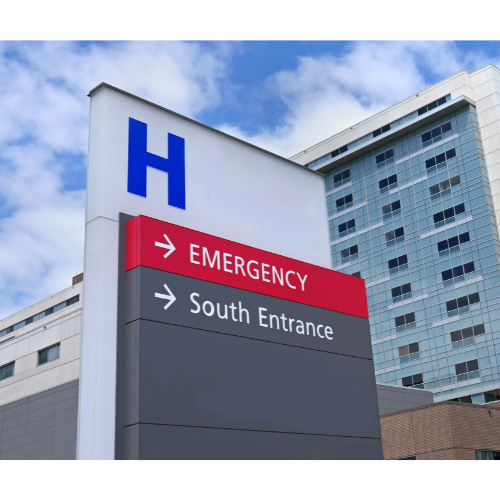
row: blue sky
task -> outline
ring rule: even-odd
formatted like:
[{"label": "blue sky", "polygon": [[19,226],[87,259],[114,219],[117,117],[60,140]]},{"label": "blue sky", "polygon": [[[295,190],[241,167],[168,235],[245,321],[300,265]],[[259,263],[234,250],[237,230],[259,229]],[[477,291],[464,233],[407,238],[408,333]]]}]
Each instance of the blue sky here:
[{"label": "blue sky", "polygon": [[0,42],[0,317],[4,317],[68,286],[72,276],[83,270],[83,259],[86,154],[88,127],[88,91],[102,81],[106,82],[285,156],[290,156],[462,69],[473,71],[489,63],[500,66],[500,44],[496,42],[99,42]]}]

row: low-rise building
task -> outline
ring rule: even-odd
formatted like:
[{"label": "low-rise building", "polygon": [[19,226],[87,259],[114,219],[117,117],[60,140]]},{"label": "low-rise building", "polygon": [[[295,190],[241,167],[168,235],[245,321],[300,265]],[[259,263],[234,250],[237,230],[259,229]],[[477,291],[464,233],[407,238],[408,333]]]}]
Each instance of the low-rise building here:
[{"label": "low-rise building", "polygon": [[402,410],[381,416],[381,427],[384,456],[385,460],[400,459],[439,460],[500,460],[500,402],[481,405],[451,401],[445,401],[415,408]]}]

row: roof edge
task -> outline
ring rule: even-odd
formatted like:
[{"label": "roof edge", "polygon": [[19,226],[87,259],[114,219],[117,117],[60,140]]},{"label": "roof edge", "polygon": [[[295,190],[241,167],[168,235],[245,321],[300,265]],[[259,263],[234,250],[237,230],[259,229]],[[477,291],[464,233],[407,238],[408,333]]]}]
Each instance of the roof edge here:
[{"label": "roof edge", "polygon": [[312,170],[305,166],[255,145],[202,123],[176,112],[130,93],[119,88],[113,86],[104,82],[91,89],[87,97],[92,97],[97,92],[103,88],[107,88],[155,107],[197,125],[246,145],[274,157],[282,160],[294,166],[323,177],[325,177],[323,173]]},{"label": "roof edge", "polygon": [[380,115],[393,109],[415,98],[448,80],[456,77],[462,74],[468,75],[469,77],[481,71],[483,71],[490,67],[494,68],[500,71],[497,67],[490,63],[470,73],[467,70],[463,69],[435,83],[400,101],[369,116],[363,120],[328,137],[309,147],[294,154],[290,158],[296,157],[312,150],[334,139],[349,130],[356,128]]},{"label": "roof edge", "polygon": [[476,404],[447,400],[445,401],[437,402],[425,405],[418,406],[411,408],[402,410],[398,410],[393,412],[380,415],[380,419],[381,419],[399,414],[411,412],[438,406],[447,405],[456,405],[468,407],[480,408],[486,410],[495,410],[500,411],[500,407],[490,407],[486,404]]}]

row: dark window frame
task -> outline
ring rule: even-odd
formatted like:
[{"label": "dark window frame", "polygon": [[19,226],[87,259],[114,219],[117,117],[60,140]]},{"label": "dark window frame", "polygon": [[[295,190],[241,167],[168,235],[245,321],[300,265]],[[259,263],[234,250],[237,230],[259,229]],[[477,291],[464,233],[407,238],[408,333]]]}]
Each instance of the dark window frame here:
[{"label": "dark window frame", "polygon": [[[60,359],[60,350],[61,343],[59,342],[39,350],[37,354],[37,366],[41,366],[53,361]],[[48,359],[49,354],[51,349],[55,348],[56,346],[57,348],[57,357],[56,357],[52,359]],[[45,353],[47,353],[47,359],[43,361],[40,360],[42,360]]]},{"label": "dark window frame", "polygon": [[[15,372],[15,361],[11,361],[11,362],[5,364],[1,366],[0,367],[0,382],[8,378],[10,378],[14,376]],[[8,372],[7,376],[5,373]]]}]

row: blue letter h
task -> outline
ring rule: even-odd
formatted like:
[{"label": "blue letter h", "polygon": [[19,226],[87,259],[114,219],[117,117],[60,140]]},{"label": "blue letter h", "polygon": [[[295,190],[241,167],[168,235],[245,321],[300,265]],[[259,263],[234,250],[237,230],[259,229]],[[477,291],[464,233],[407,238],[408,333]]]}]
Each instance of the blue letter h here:
[{"label": "blue letter h", "polygon": [[185,180],[185,162],[184,139],[169,133],[168,138],[168,159],[158,156],[147,151],[147,124],[129,117],[129,147],[128,170],[128,192],[144,197],[147,197],[147,166],[151,167],[168,173],[168,204],[181,209],[186,209]]}]

